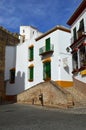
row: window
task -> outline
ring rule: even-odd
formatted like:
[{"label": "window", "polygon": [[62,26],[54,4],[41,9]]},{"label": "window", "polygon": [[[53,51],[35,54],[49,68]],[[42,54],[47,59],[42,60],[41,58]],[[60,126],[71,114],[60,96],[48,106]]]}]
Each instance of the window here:
[{"label": "window", "polygon": [[29,81],[33,81],[34,73],[34,67],[33,66],[28,68],[29,70]]},{"label": "window", "polygon": [[77,39],[76,30],[76,26],[73,30],[73,36],[75,42]]},{"label": "window", "polygon": [[78,68],[78,56],[77,52],[75,52],[72,57],[73,61],[73,71],[76,71]]},{"label": "window", "polygon": [[23,30],[23,33],[25,33],[25,30]]},{"label": "window", "polygon": [[29,49],[29,61],[32,61],[34,56],[34,49],[35,48],[31,47]]},{"label": "window", "polygon": [[10,71],[10,83],[15,83],[15,68],[12,68]]},{"label": "window", "polygon": [[49,38],[47,39],[46,40],[46,46],[45,44],[46,48],[46,51],[49,51],[50,49],[50,38]]},{"label": "window", "polygon": [[79,32],[80,31],[84,32],[84,20],[83,18],[80,22],[79,28]]},{"label": "window", "polygon": [[23,35],[22,40],[22,42],[25,42],[25,35]]},{"label": "window", "polygon": [[80,59],[80,67],[82,67],[86,66],[86,47],[84,46],[83,45],[80,49],[79,53]]},{"label": "window", "polygon": [[83,18],[80,22],[78,33],[78,37],[79,39],[82,35],[82,32],[84,32],[84,20]]},{"label": "window", "polygon": [[51,76],[51,62],[46,62],[44,63],[43,64],[43,79],[46,80],[50,80]]}]

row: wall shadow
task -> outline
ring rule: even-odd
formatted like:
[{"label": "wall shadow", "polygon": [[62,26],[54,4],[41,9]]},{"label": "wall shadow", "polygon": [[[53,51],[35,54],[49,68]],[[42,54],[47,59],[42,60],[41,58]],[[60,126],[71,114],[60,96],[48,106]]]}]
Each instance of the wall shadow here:
[{"label": "wall shadow", "polygon": [[69,75],[69,66],[65,66],[67,67],[64,67],[64,69]]},{"label": "wall shadow", "polygon": [[9,87],[7,88],[10,93],[10,95],[6,95],[6,102],[13,103],[17,102],[17,94],[18,94],[25,90],[25,72],[22,72],[22,73],[19,71],[18,71],[16,76],[15,77],[15,82],[14,83],[10,83],[10,82],[5,86]]}]

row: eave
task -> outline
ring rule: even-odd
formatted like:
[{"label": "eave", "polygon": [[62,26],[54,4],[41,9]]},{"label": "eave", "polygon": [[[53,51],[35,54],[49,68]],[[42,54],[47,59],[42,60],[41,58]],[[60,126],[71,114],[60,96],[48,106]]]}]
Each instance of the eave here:
[{"label": "eave", "polygon": [[86,0],[83,0],[81,4],[80,5],[73,14],[68,21],[67,24],[71,26],[74,22],[85,9],[86,7]]},{"label": "eave", "polygon": [[70,29],[63,26],[57,26],[52,29],[43,34],[35,39],[37,41],[51,33],[57,30],[61,30],[69,33],[71,32]]}]

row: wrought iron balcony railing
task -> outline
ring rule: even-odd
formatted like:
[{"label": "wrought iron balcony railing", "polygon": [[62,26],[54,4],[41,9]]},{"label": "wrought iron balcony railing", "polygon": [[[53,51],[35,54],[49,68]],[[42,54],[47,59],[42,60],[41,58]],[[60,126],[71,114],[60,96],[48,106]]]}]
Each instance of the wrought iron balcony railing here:
[{"label": "wrought iron balcony railing", "polygon": [[86,36],[86,32],[81,30],[79,30],[76,32],[76,36],[73,36],[71,39],[71,44],[75,43],[76,41],[80,39],[84,36]]},{"label": "wrought iron balcony railing", "polygon": [[39,49],[39,55],[41,55],[51,52],[55,51],[54,50],[54,45],[52,44],[51,43],[49,48],[46,48],[46,46],[43,46],[43,47]]}]

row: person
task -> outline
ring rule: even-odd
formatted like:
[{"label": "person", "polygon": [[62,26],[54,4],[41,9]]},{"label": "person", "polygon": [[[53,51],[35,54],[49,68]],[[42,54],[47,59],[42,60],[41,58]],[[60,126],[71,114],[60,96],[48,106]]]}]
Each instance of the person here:
[{"label": "person", "polygon": [[39,97],[40,102],[41,100],[41,105],[43,106],[44,105],[43,102],[43,94],[40,94]]}]

